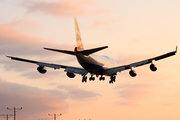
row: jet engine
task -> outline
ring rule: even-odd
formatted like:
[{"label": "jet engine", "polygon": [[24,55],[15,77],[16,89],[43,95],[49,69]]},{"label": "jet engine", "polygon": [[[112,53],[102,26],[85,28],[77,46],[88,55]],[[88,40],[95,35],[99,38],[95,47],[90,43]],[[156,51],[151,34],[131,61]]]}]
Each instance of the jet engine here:
[{"label": "jet engine", "polygon": [[130,70],[129,73],[131,77],[135,77],[137,75],[135,71],[136,70]]},{"label": "jet engine", "polygon": [[157,70],[157,66],[156,68],[155,64],[151,64],[150,67],[150,68],[152,71],[156,71]]},{"label": "jet engine", "polygon": [[67,72],[67,74],[66,75],[70,78],[74,78],[76,75],[73,73]]},{"label": "jet engine", "polygon": [[48,71],[43,67],[45,66],[39,66],[37,69],[39,73],[44,74]]}]

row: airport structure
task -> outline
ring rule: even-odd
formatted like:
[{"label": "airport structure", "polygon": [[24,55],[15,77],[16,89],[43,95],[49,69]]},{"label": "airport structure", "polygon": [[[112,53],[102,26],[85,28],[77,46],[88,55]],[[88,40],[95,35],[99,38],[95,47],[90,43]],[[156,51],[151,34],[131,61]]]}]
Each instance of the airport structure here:
[{"label": "airport structure", "polygon": [[0,114],[0,116],[5,117],[6,117],[6,120],[8,120],[9,117],[14,116],[11,114]]},{"label": "airport structure", "polygon": [[56,120],[57,117],[63,115],[61,114],[48,114],[49,116],[53,116],[54,118],[54,120]]},{"label": "airport structure", "polygon": [[22,107],[20,108],[14,108],[16,107],[12,108],[8,108],[7,106],[7,109],[13,112],[14,112],[14,120],[16,120],[16,112],[22,109]]}]

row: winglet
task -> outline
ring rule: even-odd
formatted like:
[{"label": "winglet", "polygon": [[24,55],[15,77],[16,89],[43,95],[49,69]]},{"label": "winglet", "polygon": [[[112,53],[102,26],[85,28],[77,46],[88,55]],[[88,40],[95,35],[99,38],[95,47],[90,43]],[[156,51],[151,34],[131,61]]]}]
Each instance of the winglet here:
[{"label": "winglet", "polygon": [[4,51],[3,54],[7,57],[8,57],[5,53]]},{"label": "winglet", "polygon": [[12,57],[5,54],[5,52],[2,53],[6,56],[4,57],[12,58]]},{"label": "winglet", "polygon": [[176,48],[175,52],[177,53],[177,50],[178,46],[176,46]]}]

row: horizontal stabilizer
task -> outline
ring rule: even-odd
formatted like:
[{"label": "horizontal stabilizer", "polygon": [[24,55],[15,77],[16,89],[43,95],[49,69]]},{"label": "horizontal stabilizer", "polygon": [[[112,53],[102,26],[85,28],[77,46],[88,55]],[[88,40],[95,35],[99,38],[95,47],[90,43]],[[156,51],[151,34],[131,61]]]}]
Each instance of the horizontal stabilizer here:
[{"label": "horizontal stabilizer", "polygon": [[73,51],[63,50],[54,49],[48,48],[44,48],[44,49],[53,51],[58,52],[60,52],[72,55],[76,55],[77,54]]},{"label": "horizontal stabilizer", "polygon": [[[80,53],[84,55],[89,55],[98,51],[102,50],[106,48],[108,48],[108,46],[103,46],[105,47],[100,47],[92,49],[91,49],[80,51],[77,52]],[[48,48],[43,48],[46,50],[55,51],[56,52],[60,52],[72,55],[76,55],[77,53],[73,51],[63,50],[54,49]]]},{"label": "horizontal stabilizer", "polygon": [[85,50],[78,52],[84,55],[89,55],[93,53],[97,52],[106,48],[108,48],[108,46],[103,46],[105,47],[101,47],[92,49]]}]

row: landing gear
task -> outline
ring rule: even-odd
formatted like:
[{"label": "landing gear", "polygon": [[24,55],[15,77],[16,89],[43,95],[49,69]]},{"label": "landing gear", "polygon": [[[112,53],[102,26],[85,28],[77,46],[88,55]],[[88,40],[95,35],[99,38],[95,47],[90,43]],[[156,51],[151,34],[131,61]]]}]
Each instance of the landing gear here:
[{"label": "landing gear", "polygon": [[102,76],[98,79],[101,81],[102,79],[104,82],[105,79],[106,78],[101,75]]},{"label": "landing gear", "polygon": [[115,83],[116,76],[114,75],[112,75],[110,79],[109,84],[113,84],[114,81]]},{"label": "landing gear", "polygon": [[[110,79],[109,84],[113,84],[116,80],[116,74],[112,74],[114,75],[111,75]],[[83,80],[81,81],[86,83],[87,81],[87,76],[85,75],[83,75],[82,79]],[[89,76],[89,80],[92,81],[96,80],[95,79],[95,76],[94,78],[92,73],[90,78]],[[104,81],[105,80],[105,76],[104,78],[102,74],[99,78],[100,81]],[[97,78],[97,75],[96,76]]]},{"label": "landing gear", "polygon": [[87,82],[87,76],[84,75],[82,78],[82,82]]},{"label": "landing gear", "polygon": [[91,77],[89,79],[90,81],[94,81],[95,80],[95,76],[94,78],[92,74]]}]

